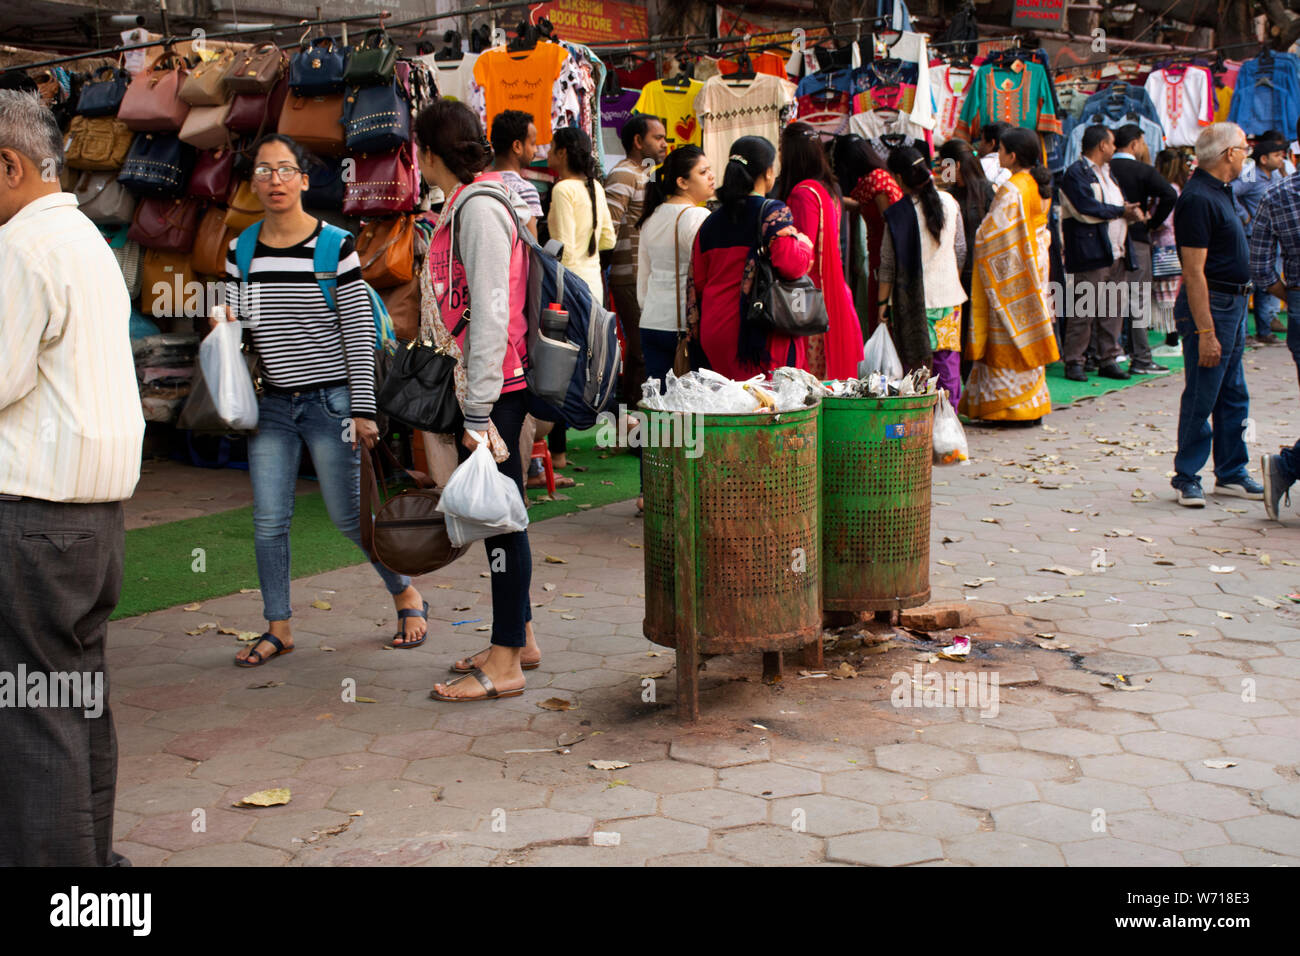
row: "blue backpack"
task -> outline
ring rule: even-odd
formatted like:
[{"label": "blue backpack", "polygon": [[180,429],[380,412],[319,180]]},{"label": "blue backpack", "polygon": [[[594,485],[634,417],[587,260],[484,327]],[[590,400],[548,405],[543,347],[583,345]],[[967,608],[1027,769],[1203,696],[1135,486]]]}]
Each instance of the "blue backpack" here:
[{"label": "blue backpack", "polygon": [[[339,260],[342,243],[350,234],[337,226],[322,222],[321,231],[314,250],[313,269],[317,283],[330,308],[337,312],[335,297]],[[375,348],[392,353],[396,346],[396,338],[391,318],[381,298],[369,284],[363,282],[369,299],[376,333]],[[262,222],[258,221],[239,234],[236,243],[236,262],[242,281],[247,281]]]},{"label": "blue backpack", "polygon": [[[542,247],[520,221],[507,194],[502,190],[491,188],[468,197],[466,202],[478,195],[488,195],[505,206],[528,253],[529,266],[526,314],[528,329],[528,354],[525,358],[525,378],[535,406],[534,413],[549,420],[559,420],[571,428],[582,430],[594,427],[599,414],[612,404],[616,394],[620,364],[616,316],[602,306],[583,279],[568,270],[559,259],[559,244],[553,241]],[[542,393],[529,359],[538,353],[541,313],[551,303],[558,303],[568,313],[567,340],[579,353],[566,392]]]}]

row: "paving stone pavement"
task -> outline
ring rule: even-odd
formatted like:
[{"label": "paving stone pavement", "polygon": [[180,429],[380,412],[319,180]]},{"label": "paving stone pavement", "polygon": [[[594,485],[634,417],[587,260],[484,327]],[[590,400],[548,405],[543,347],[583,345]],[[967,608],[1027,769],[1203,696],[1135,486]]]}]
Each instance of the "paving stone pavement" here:
[{"label": "paving stone pavement", "polygon": [[[431,603],[429,642],[412,652],[384,647],[396,626],[379,583],[365,564],[293,582],[297,652],[256,671],[231,667],[236,641],[200,623],[260,631],[258,595],[234,595],[110,624],[112,700],[121,745],[116,826],[118,849],[139,865],[1033,865],[1297,865],[1300,857],[1300,616],[1285,596],[1300,590],[1300,514],[1270,524],[1258,503],[1212,496],[1201,512],[1176,508],[1168,485],[1181,380],[1169,378],[1057,411],[1042,429],[969,429],[973,463],[935,470],[932,563],[933,598],[969,604],[974,650],[968,663],[927,662],[955,631],[922,637],[898,631],[891,645],[835,646],[827,662],[850,661],[856,679],[802,678],[790,662],[781,685],[763,685],[758,655],[711,658],[701,678],[701,722],[684,727],[673,716],[673,655],[642,638],[642,535],[630,501],[533,526],[535,616],[544,658],[522,698],[462,706],[428,701],[427,691],[454,659],[485,646],[484,624],[452,623],[491,616],[483,550],[417,582]],[[1247,371],[1260,440],[1254,454],[1300,435],[1294,368],[1284,348],[1248,352]],[[939,706],[895,706],[919,668],[926,673],[998,676],[996,704],[951,696]],[[254,810],[231,806],[248,793],[283,785],[293,792],[289,805]],[[619,834],[618,846],[593,846],[595,832]],[[592,759],[627,762],[618,770],[593,770]],[[568,712],[541,708],[552,697],[572,703]],[[359,703],[343,701],[343,682],[353,681]],[[643,700],[645,678],[653,679],[656,701]],[[583,733],[562,752],[544,749]]]}]

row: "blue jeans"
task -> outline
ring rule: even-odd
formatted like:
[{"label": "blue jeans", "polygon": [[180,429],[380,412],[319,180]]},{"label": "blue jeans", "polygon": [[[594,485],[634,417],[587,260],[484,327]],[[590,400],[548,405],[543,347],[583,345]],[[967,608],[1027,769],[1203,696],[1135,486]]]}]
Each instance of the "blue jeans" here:
[{"label": "blue jeans", "polygon": [[1300,374],[1300,292],[1288,292],[1286,301],[1287,309],[1287,320],[1286,343]]},{"label": "blue jeans", "polygon": [[668,331],[642,328],[641,333],[642,352],[647,379],[654,378],[659,379],[661,392],[667,372],[672,369],[676,351],[678,335],[677,331]]},{"label": "blue jeans", "polygon": [[1281,306],[1281,301],[1268,293],[1256,291],[1253,296],[1254,306],[1255,328],[1257,336],[1272,334],[1272,322],[1277,316]]},{"label": "blue jeans", "polygon": [[1209,298],[1215,333],[1222,350],[1221,361],[1213,368],[1203,368],[1198,365],[1201,336],[1197,335],[1184,288],[1175,301],[1174,318],[1182,343],[1185,366],[1185,387],[1181,398],[1178,429],[1178,446],[1174,463],[1176,474],[1170,483],[1177,489],[1199,481],[1199,473],[1213,452],[1215,477],[1219,483],[1236,481],[1246,476],[1249,457],[1243,434],[1243,424],[1249,412],[1249,398],[1242,363],[1246,332],[1246,296],[1209,291]]},{"label": "blue jeans", "polygon": [[[264,394],[260,401],[258,432],[248,440],[249,472],[254,494],[254,541],[265,616],[268,621],[288,620],[292,614],[290,602],[290,528],[302,447],[305,443],[311,455],[329,516],[340,532],[360,548],[360,452],[343,439],[350,420],[350,395],[346,385],[285,394]],[[402,593],[410,584],[410,578],[372,562],[390,594]]]}]

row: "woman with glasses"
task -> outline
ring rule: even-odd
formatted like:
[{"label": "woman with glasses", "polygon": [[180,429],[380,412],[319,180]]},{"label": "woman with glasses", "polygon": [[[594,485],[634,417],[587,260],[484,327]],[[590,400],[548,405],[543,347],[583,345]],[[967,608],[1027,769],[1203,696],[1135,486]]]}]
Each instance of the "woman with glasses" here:
[{"label": "woman with glasses", "polygon": [[[329,241],[333,232],[322,235],[323,223],[304,211],[301,197],[308,187],[306,152],[290,138],[272,133],[256,143],[251,185],[265,208],[265,218],[250,229],[259,229],[247,275],[241,275],[236,251],[239,240],[232,241],[227,254],[227,320],[244,320],[265,369],[257,432],[248,439],[249,469],[254,498],[254,541],[267,631],[235,656],[237,666],[253,667],[292,650],[289,534],[302,447],[308,448],[331,521],[360,548],[360,444],[370,448],[378,439],[374,385],[374,323],[352,237],[342,238],[333,308],[315,278],[313,259],[317,241]],[[392,643],[397,648],[417,647],[425,641],[428,605],[406,576],[394,573],[376,562],[373,566],[394,600],[400,628]]]}]

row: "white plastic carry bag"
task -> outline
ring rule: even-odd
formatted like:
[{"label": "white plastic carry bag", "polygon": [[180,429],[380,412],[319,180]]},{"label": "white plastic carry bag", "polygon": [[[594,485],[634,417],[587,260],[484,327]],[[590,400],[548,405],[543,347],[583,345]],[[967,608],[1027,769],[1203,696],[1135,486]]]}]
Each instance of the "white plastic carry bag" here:
[{"label": "white plastic carry bag", "polygon": [[957,414],[951,404],[948,391],[940,389],[934,417],[932,436],[933,442],[933,460],[935,464],[948,464],[968,461],[969,457],[967,440]]},{"label": "white plastic carry bag", "polygon": [[247,364],[241,352],[242,327],[239,322],[220,321],[200,343],[199,358],[203,376],[219,416],[234,432],[256,429],[258,422],[258,402]]},{"label": "white plastic carry bag", "polygon": [[527,510],[515,483],[499,471],[485,436],[469,432],[479,443],[469,457],[455,469],[441,495],[437,509],[445,514],[448,534],[453,546],[460,547],[472,542],[497,535],[525,530],[528,526]]},{"label": "white plastic carry bag", "polygon": [[883,373],[890,382],[899,379],[904,375],[903,367],[886,325],[880,324],[870,337],[864,347],[863,359],[858,368],[858,378],[865,378],[874,373]]}]

